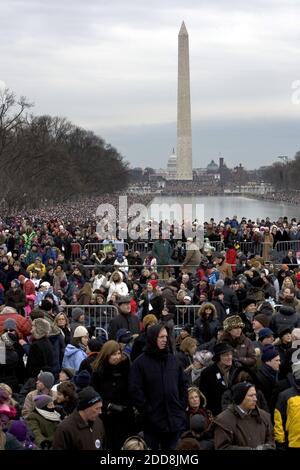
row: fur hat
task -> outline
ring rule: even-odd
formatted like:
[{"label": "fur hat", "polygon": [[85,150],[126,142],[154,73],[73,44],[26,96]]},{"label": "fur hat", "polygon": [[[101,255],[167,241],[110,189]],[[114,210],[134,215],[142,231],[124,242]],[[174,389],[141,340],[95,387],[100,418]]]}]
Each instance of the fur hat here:
[{"label": "fur hat", "polygon": [[47,389],[49,390],[53,387],[55,380],[54,376],[51,372],[47,372],[41,371],[37,377],[38,381],[42,382]]},{"label": "fur hat", "polygon": [[279,352],[275,349],[273,345],[269,344],[265,346],[264,347],[262,352],[261,361],[265,363],[272,360],[273,359],[278,356],[279,356]]},{"label": "fur hat", "polygon": [[77,326],[73,334],[73,338],[80,338],[89,335],[88,330],[83,326]]},{"label": "fur hat", "polygon": [[32,323],[32,335],[33,335],[35,339],[40,339],[46,336],[49,336],[51,330],[51,326],[49,322],[46,320],[42,318],[36,318]]},{"label": "fur hat", "polygon": [[213,355],[210,351],[206,350],[200,350],[202,351],[198,351],[194,354],[193,359],[194,361],[199,363],[203,365],[205,367],[209,366],[212,362],[212,359]]},{"label": "fur hat", "polygon": [[145,330],[148,325],[153,323],[154,324],[158,323],[157,317],[153,314],[147,314],[143,319],[143,321],[142,322]]},{"label": "fur hat", "polygon": [[0,336],[2,343],[3,341],[7,349],[13,349],[14,346],[17,341],[17,337],[12,333],[6,332],[2,334],[1,337]]},{"label": "fur hat", "polygon": [[249,389],[255,386],[251,383],[247,382],[236,383],[232,388],[232,397],[233,401],[236,405],[240,405],[243,401]]},{"label": "fur hat", "polygon": [[78,393],[78,403],[77,408],[80,412],[80,410],[84,410],[92,406],[97,403],[102,401],[102,399],[100,395],[95,391],[93,387],[89,386],[83,390]]},{"label": "fur hat", "polygon": [[240,316],[238,315],[234,315],[226,318],[223,323],[224,331],[226,332],[231,330],[235,328],[244,328],[245,325],[244,324]]},{"label": "fur hat", "polygon": [[284,335],[289,333],[290,335],[292,331],[293,330],[289,327],[284,327],[279,331],[278,335],[281,340]]}]

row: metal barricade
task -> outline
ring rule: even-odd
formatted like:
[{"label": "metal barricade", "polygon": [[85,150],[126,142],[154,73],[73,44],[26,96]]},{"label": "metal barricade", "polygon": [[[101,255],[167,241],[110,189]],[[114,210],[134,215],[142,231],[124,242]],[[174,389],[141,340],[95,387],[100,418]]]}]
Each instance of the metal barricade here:
[{"label": "metal barricade", "polygon": [[175,308],[175,316],[174,320],[175,326],[175,331],[180,331],[182,327],[186,324],[190,324],[193,327],[196,319],[198,311],[201,306],[199,305],[176,305]]},{"label": "metal barricade", "polygon": [[288,251],[291,250],[294,252],[300,251],[300,240],[292,240],[290,241],[278,241],[275,246],[275,250],[283,257],[286,256]]},{"label": "metal barricade", "polygon": [[115,318],[118,314],[118,307],[111,305],[68,305],[64,307],[68,317],[71,317],[71,313],[73,308],[80,308],[84,310],[85,318],[85,327],[95,327],[96,331],[96,336],[100,336],[104,329],[107,334],[109,324],[113,318]]},{"label": "metal barricade", "polygon": [[223,241],[209,241],[209,245],[214,248],[216,252],[224,251],[225,249],[225,245]]},{"label": "metal barricade", "polygon": [[147,253],[152,250],[153,244],[153,242],[151,241],[136,241],[138,242],[134,242],[132,246],[132,251],[139,251],[142,257],[146,256]]},{"label": "metal barricade", "polygon": [[123,254],[125,250],[129,250],[129,245],[127,242],[123,242],[119,241],[115,240],[117,241],[111,241],[111,243],[99,243],[101,242],[89,243],[85,244],[84,248],[88,251],[90,257],[93,253],[99,253],[97,252],[102,251],[105,253],[112,251],[113,248],[116,248],[117,251]]}]

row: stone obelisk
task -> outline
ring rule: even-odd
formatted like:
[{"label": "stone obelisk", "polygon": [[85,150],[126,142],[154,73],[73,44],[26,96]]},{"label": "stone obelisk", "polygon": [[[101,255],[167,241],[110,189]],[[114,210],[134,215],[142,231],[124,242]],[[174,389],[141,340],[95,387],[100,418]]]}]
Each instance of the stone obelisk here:
[{"label": "stone obelisk", "polygon": [[177,180],[193,180],[192,165],[192,144],[191,121],[190,87],[189,58],[189,43],[188,32],[183,21],[178,36],[178,84],[177,107]]}]

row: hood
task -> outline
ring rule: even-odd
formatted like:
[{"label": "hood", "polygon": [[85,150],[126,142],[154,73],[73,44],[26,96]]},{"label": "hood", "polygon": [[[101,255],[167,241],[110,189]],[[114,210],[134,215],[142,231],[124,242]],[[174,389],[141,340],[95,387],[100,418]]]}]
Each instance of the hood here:
[{"label": "hood", "polygon": [[[146,341],[145,352],[149,354],[156,354],[163,355],[168,352],[171,351],[170,336],[169,329],[164,325],[160,323],[158,323],[147,328]],[[163,350],[159,350],[157,346],[157,338],[159,334],[159,332],[164,328],[167,330],[168,334],[168,340],[167,347]]]},{"label": "hood", "polygon": [[18,313],[16,309],[12,307],[8,306],[6,306],[1,310],[0,314],[16,314]]},{"label": "hood", "polygon": [[68,344],[65,350],[65,356],[69,358],[70,357],[77,353],[80,348],[77,348],[76,346],[69,344]]}]

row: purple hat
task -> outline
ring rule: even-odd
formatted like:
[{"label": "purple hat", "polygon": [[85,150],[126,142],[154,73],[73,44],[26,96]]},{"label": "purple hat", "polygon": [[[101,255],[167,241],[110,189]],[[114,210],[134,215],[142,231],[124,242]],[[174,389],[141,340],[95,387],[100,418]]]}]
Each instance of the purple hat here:
[{"label": "purple hat", "polygon": [[53,398],[48,395],[42,394],[40,395],[36,395],[33,400],[34,402],[35,407],[41,409],[46,407],[49,403],[53,402]]},{"label": "purple hat", "polygon": [[21,420],[16,420],[18,421],[12,421],[11,425],[10,425],[8,430],[10,434],[12,434],[18,441],[23,442],[26,440],[28,432],[28,429],[25,421]]}]

